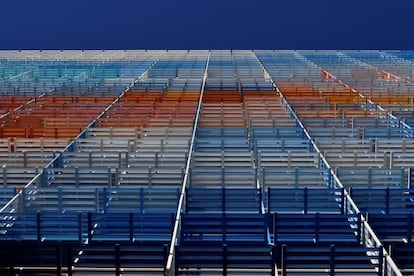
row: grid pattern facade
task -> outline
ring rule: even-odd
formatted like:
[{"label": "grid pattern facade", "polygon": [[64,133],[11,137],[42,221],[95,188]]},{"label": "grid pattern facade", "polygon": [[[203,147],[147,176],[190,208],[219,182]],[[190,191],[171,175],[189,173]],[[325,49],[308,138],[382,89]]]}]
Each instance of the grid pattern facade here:
[{"label": "grid pattern facade", "polygon": [[206,50],[156,50],[106,51],[0,51],[0,162],[2,169],[0,196],[0,270],[2,275],[306,275],[409,275],[414,272],[413,218],[414,206],[414,191],[411,187],[414,158],[414,51]]}]

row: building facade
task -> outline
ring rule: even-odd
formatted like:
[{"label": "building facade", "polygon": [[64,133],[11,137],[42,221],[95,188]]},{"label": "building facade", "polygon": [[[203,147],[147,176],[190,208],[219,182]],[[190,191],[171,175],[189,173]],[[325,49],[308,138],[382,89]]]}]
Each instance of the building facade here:
[{"label": "building facade", "polygon": [[178,50],[66,51],[0,51],[0,155],[2,168],[0,254],[0,269],[4,275],[196,275],[408,275],[414,271],[413,221],[414,197],[411,185],[414,162],[414,51],[214,50]]}]

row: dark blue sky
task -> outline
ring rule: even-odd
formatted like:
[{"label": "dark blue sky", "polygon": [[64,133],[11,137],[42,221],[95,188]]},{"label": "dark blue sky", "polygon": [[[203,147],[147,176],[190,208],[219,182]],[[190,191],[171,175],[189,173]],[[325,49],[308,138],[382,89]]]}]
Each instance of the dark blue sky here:
[{"label": "dark blue sky", "polygon": [[0,49],[254,49],[414,49],[414,1],[410,0],[272,0],[144,0],[2,0],[0,19]]}]

